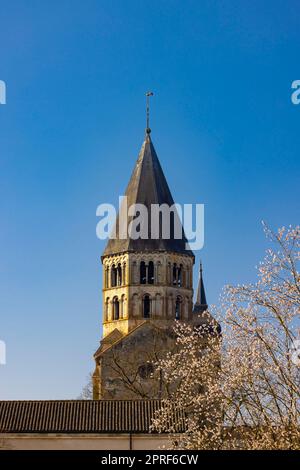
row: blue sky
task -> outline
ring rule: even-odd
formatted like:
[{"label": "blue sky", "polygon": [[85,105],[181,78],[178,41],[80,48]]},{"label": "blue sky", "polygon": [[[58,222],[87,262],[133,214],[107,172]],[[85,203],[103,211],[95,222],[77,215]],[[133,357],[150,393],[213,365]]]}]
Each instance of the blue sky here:
[{"label": "blue sky", "polygon": [[205,247],[195,255],[202,258],[208,302],[217,303],[222,285],[255,280],[255,266],[262,257],[266,246],[261,226],[262,218],[273,227],[299,223],[299,195],[300,107],[291,103],[291,82],[300,78],[300,7],[297,1],[187,1],[154,0],[150,3],[141,1],[61,0],[0,0],[1,30],[0,80],[6,80],[8,104],[0,106],[0,338],[7,344],[7,366],[0,366],[0,399],[48,399],[77,397],[88,373],[93,369],[92,355],[98,345],[101,331],[101,254],[105,243],[96,238],[96,206],[103,202],[116,203],[126,186],[143,139],[145,106],[144,93],[149,89],[154,91],[151,116],[152,138],[175,200],[180,203],[205,203]]}]

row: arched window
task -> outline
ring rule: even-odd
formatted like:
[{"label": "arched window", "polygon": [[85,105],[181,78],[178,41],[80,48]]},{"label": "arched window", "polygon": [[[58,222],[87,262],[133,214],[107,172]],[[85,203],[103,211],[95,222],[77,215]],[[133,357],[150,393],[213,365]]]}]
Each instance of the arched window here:
[{"label": "arched window", "polygon": [[143,260],[140,264],[140,284],[146,284],[147,279],[146,274],[146,265],[144,261]]},{"label": "arched window", "polygon": [[181,287],[182,285],[182,266],[181,263],[178,269],[177,276],[177,283],[178,287]]},{"label": "arched window", "polygon": [[120,308],[119,301],[117,297],[114,297],[113,302],[113,318],[114,320],[118,320],[120,315]]},{"label": "arched window", "polygon": [[115,287],[117,284],[117,269],[114,264],[113,264],[111,268],[111,287]]},{"label": "arched window", "polygon": [[122,285],[122,268],[120,262],[117,267],[117,285],[120,285],[118,286]]},{"label": "arched window", "polygon": [[152,363],[148,363],[144,364],[143,363],[140,367],[139,365],[138,372],[139,376],[143,379],[148,379],[153,375],[154,371],[154,367]]},{"label": "arched window", "polygon": [[151,310],[151,300],[149,295],[148,294],[143,297],[143,317],[146,318],[150,318]]},{"label": "arched window", "polygon": [[134,260],[131,266],[131,271],[130,275],[131,283],[133,284],[137,284],[138,282],[138,272],[136,260],[135,262]]},{"label": "arched window", "polygon": [[183,287],[183,267],[181,263],[178,267],[176,263],[173,264],[172,275],[172,282],[173,286]]},{"label": "arched window", "polygon": [[176,320],[180,320],[181,316],[181,298],[179,296],[176,298],[175,307],[175,318]]},{"label": "arched window", "polygon": [[151,260],[148,265],[148,284],[154,284],[154,264]]},{"label": "arched window", "polygon": [[173,285],[177,285],[177,267],[176,262],[173,266]]}]

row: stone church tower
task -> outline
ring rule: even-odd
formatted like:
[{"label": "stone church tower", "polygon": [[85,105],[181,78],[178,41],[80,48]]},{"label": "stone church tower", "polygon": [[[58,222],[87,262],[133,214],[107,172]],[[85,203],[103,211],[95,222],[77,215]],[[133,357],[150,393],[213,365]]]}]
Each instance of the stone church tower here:
[{"label": "stone church tower", "polygon": [[[105,399],[160,398],[163,393],[163,386],[160,380],[153,378],[153,362],[163,354],[174,346],[174,336],[171,331],[175,320],[193,323],[199,312],[203,312],[207,308],[201,269],[201,273],[196,304],[193,309],[193,276],[194,254],[189,248],[183,229],[181,239],[174,236],[174,222],[171,226],[169,239],[164,239],[161,234],[155,239],[150,237],[151,225],[150,209],[152,204],[173,206],[174,202],[150,137],[150,130],[147,126],[146,135],[125,194],[128,208],[133,204],[144,204],[148,209],[148,239],[121,238],[117,237],[109,240],[102,256],[103,274],[103,338],[95,355],[96,367],[93,377],[94,399]],[[120,213],[115,224],[118,228]]]}]

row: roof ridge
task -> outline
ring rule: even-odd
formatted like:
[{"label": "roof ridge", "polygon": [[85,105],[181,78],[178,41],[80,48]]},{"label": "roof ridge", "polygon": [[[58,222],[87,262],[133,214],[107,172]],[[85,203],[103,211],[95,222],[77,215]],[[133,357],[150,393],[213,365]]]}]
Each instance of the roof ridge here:
[{"label": "roof ridge", "polygon": [[163,401],[160,399],[151,399],[147,398],[143,399],[114,399],[110,398],[112,399],[102,399],[98,400],[92,399],[48,399],[44,400],[40,399],[34,400],[35,399],[23,400],[0,400],[0,404],[3,403],[53,403],[57,402],[60,403],[64,403],[71,402],[69,403],[80,402],[89,403],[94,402],[92,403],[115,402],[146,402]]}]

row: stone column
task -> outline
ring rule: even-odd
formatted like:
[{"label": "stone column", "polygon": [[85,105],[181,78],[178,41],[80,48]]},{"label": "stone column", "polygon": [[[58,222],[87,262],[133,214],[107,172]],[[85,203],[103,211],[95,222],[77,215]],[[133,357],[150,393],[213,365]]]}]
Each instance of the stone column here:
[{"label": "stone column", "polygon": [[156,316],[157,318],[161,318],[162,317],[161,312],[161,296],[160,294],[156,294],[155,301],[155,310]]},{"label": "stone column", "polygon": [[123,295],[123,318],[128,318],[127,305],[127,301],[125,295]]},{"label": "stone column", "polygon": [[107,287],[106,284],[106,269],[107,269],[105,265],[103,265],[102,274],[102,284],[103,288]]},{"label": "stone column", "polygon": [[190,288],[190,278],[189,271],[189,267],[187,267],[186,272],[186,288]]},{"label": "stone column", "polygon": [[182,272],[181,276],[182,280],[182,287],[186,287],[186,270],[184,266],[183,265],[181,269],[182,269],[181,273]]},{"label": "stone column", "polygon": [[112,321],[113,317],[112,319],[113,302],[114,301],[110,300],[108,302],[108,321]]},{"label": "stone column", "polygon": [[121,267],[122,269],[122,285],[126,285],[126,263],[122,263]]},{"label": "stone column", "polygon": [[167,317],[168,319],[172,318],[173,314],[172,316],[173,310],[173,297],[174,296],[170,295],[169,294],[168,301]]}]

